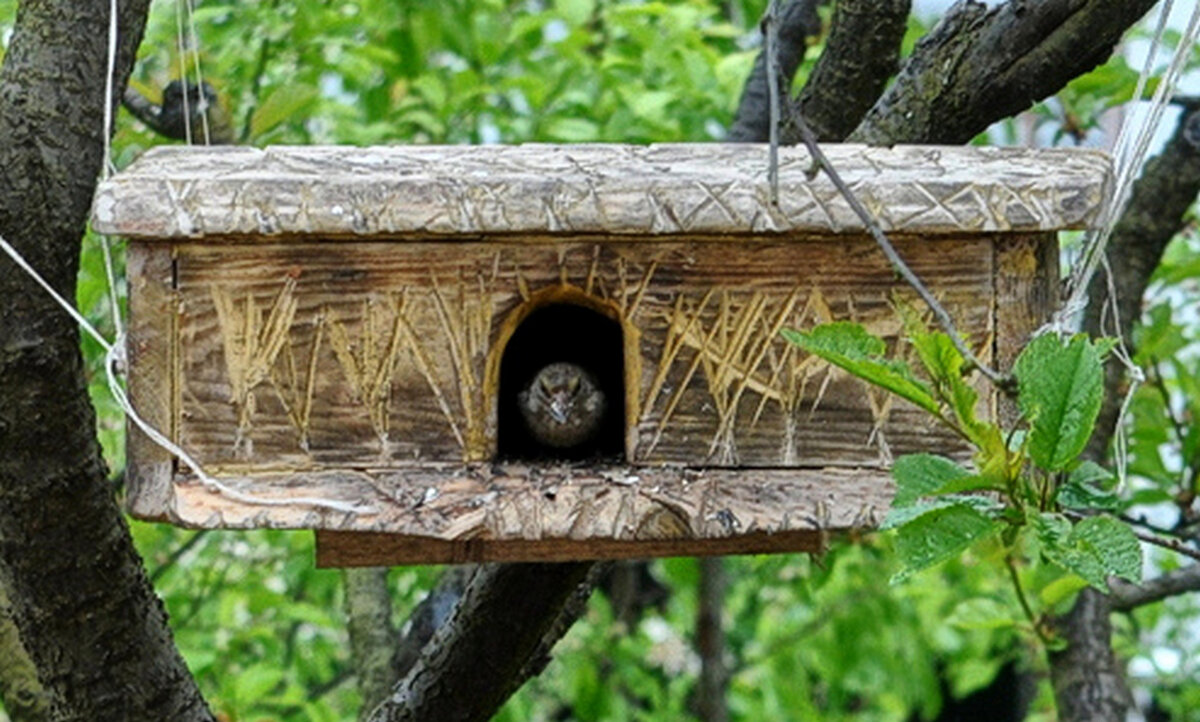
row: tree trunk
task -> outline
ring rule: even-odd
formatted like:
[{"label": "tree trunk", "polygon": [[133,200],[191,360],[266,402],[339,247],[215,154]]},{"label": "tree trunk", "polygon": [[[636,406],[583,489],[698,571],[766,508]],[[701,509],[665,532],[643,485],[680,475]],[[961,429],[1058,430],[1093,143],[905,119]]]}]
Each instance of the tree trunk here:
[{"label": "tree trunk", "polygon": [[[212,719],[171,639],[163,608],[147,581],[104,470],[94,432],[95,417],[88,399],[76,325],[7,257],[0,262],[0,297],[5,299],[0,321],[0,458],[0,582],[10,593],[14,618],[49,699],[55,720]],[[73,298],[81,238],[102,159],[104,97],[109,3],[102,0],[46,0],[22,3],[0,78],[0,233],[67,298]],[[117,98],[128,76],[145,21],[148,0],[126,0],[120,7]]]},{"label": "tree trunk", "polygon": [[704,722],[726,722],[729,718],[726,697],[728,682],[728,671],[724,663],[725,641],[723,618],[724,599],[727,585],[724,559],[720,557],[707,557],[700,559],[700,576],[696,638],[696,647],[701,660],[701,670],[697,702],[699,718]]},{"label": "tree trunk", "polygon": [[387,695],[398,676],[393,664],[396,635],[391,620],[391,601],[387,583],[388,568],[383,567],[347,569],[343,571],[345,598],[352,657],[363,701],[358,718],[363,721]]}]

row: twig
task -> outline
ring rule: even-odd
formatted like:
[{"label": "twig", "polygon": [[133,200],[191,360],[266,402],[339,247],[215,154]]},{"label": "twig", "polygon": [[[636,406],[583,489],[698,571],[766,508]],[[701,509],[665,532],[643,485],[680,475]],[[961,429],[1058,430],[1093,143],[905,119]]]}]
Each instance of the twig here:
[{"label": "twig", "polygon": [[1158,391],[1163,402],[1166,413],[1171,423],[1178,440],[1182,443],[1187,436],[1187,432],[1173,410],[1170,395],[1166,387],[1164,379],[1158,369],[1159,360],[1153,357],[1148,367],[1151,383]]},{"label": "twig", "polygon": [[201,529],[191,536],[187,541],[175,548],[161,564],[157,566],[149,576],[149,580],[152,585],[156,584],[163,575],[185,554],[197,544],[202,541],[209,530],[205,529]]},{"label": "twig", "polygon": [[1015,592],[1019,602],[1035,633],[1044,644],[1048,644],[1051,640],[1045,634],[1024,592],[1018,573],[1015,562],[1011,554],[1006,554],[1005,560]]},{"label": "twig", "polygon": [[1151,534],[1144,533],[1136,530],[1131,530],[1134,535],[1141,541],[1167,549],[1200,562],[1200,551],[1185,545],[1180,539],[1167,539]]},{"label": "twig", "polygon": [[971,364],[1002,390],[1011,391],[1013,379],[999,373],[982,362],[967,346],[957,330],[951,317],[900,256],[876,220],[857,198],[820,149],[816,139],[806,122],[801,111],[793,114],[792,118],[801,132],[803,141],[814,161],[814,165],[824,171],[870,233],[896,271],[917,293],[933,313],[959,353]]}]

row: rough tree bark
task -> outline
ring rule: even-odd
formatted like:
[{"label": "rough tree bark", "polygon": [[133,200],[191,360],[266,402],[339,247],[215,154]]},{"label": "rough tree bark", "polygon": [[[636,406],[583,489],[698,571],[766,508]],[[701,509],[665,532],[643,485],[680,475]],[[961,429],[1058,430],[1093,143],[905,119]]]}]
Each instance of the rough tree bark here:
[{"label": "rough tree bark", "polygon": [[480,566],[446,623],[436,631],[420,658],[394,692],[369,718],[375,722],[399,722],[403,720],[438,720],[448,722],[487,720],[526,679],[542,670],[555,640],[569,628],[590,593],[595,564],[586,562],[556,564],[493,564]]},{"label": "rough tree bark", "polygon": [[[13,262],[0,261],[0,379],[0,516],[0,581],[10,594],[15,622],[48,696],[55,720],[152,719],[203,720],[212,719],[171,639],[162,605],[153,594],[105,476],[74,323]],[[102,158],[102,134],[109,3],[102,0],[46,0],[22,3],[0,75],[0,231],[66,298],[73,298],[80,243]],[[121,2],[117,89],[124,87],[145,22],[148,0]]]},{"label": "rough tree bark", "polygon": [[372,567],[347,569],[343,571],[345,599],[352,658],[363,703],[358,716],[361,721],[386,697],[398,676],[394,666],[395,632],[391,620],[391,601],[387,583],[388,568]]},{"label": "rough tree bark", "polygon": [[701,668],[697,700],[698,716],[702,722],[726,722],[729,716],[725,698],[728,684],[728,671],[724,662],[725,643],[723,619],[723,602],[727,587],[727,581],[723,558],[711,557],[700,559],[699,610],[696,623],[696,647],[701,660]]},{"label": "rough tree bark", "polygon": [[961,145],[998,120],[1020,112],[1065,86],[1070,80],[1106,61],[1125,31],[1153,6],[1157,0],[1042,0],[1038,2],[1015,0],[989,9],[984,4],[966,0],[955,5],[916,48],[893,83],[871,109],[849,139],[874,145],[933,142]]},{"label": "rough tree bark", "polygon": [[[796,101],[794,112],[801,112],[818,139],[823,142],[840,141],[850,134],[879,97],[888,80],[898,69],[901,47],[911,7],[911,0],[840,0],[836,5],[832,27],[824,51],[815,65]],[[788,126],[781,135],[783,143],[792,144],[802,142],[798,128]]]}]

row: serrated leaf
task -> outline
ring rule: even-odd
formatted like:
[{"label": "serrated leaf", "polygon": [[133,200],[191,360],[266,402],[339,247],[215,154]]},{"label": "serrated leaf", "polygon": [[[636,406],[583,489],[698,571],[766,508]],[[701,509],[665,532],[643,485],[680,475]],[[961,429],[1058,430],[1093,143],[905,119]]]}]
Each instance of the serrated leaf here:
[{"label": "serrated leaf", "polygon": [[848,322],[835,322],[818,326],[807,332],[785,329],[781,333],[788,341],[866,381],[886,389],[935,414],[940,410],[938,404],[929,388],[914,377],[910,368],[903,362],[885,359],[886,345],[882,340],[870,334],[859,324]]},{"label": "serrated leaf", "polygon": [[883,530],[898,528],[927,513],[934,510],[956,505],[964,505],[992,518],[1004,509],[1003,504],[988,496],[975,495],[947,494],[947,495],[921,500],[908,506],[891,508],[879,528]]},{"label": "serrated leaf", "polygon": [[1106,572],[1135,583],[1140,582],[1142,575],[1142,551],[1137,538],[1125,523],[1107,516],[1088,517],[1075,525],[1070,538],[1072,542],[1081,546],[1085,545],[1094,551]]},{"label": "serrated leaf", "polygon": [[922,497],[932,494],[950,482],[971,475],[968,471],[950,459],[936,455],[923,453],[904,455],[896,460],[892,469],[892,476],[896,480],[897,490],[892,503],[893,507],[901,507],[910,505]]},{"label": "serrated leaf", "polygon": [[1112,488],[1116,477],[1108,470],[1091,461],[1085,461],[1071,473],[1067,480],[1059,489],[1056,499],[1061,506],[1070,508],[1101,509],[1115,509],[1121,504],[1120,499]]},{"label": "serrated leaf", "polygon": [[1072,463],[1082,451],[1093,430],[1103,397],[1103,375],[1099,355],[1095,346],[1083,335],[1076,336],[1065,346],[1053,335],[1047,334],[1034,339],[1020,355],[1013,370],[1019,384],[1019,403],[1022,413],[1031,423],[1028,448],[1030,456],[1039,467],[1048,471],[1062,470]]},{"label": "serrated leaf", "polygon": [[1141,580],[1142,558],[1140,545],[1130,529],[1120,521],[1105,516],[1095,516],[1082,520],[1074,526],[1068,534],[1039,535],[1043,543],[1043,551],[1050,560],[1067,570],[1083,578],[1087,583],[1101,591],[1107,592],[1107,577],[1114,575],[1136,583]]},{"label": "serrated leaf", "polygon": [[924,514],[899,528],[896,541],[896,549],[906,568],[893,578],[893,583],[900,581],[916,572],[956,556],[975,543],[996,534],[1002,525],[964,504],[953,504]]}]

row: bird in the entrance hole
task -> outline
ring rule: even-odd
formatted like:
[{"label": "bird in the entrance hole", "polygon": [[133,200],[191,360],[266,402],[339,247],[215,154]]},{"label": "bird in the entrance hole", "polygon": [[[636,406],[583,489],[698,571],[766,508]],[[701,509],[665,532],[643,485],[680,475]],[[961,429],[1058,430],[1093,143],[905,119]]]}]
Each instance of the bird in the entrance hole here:
[{"label": "bird in the entrance hole", "polygon": [[518,395],[519,408],[532,438],[545,446],[562,450],[575,450],[595,441],[601,429],[607,405],[605,395],[592,374],[576,364],[556,361],[542,368]]}]

